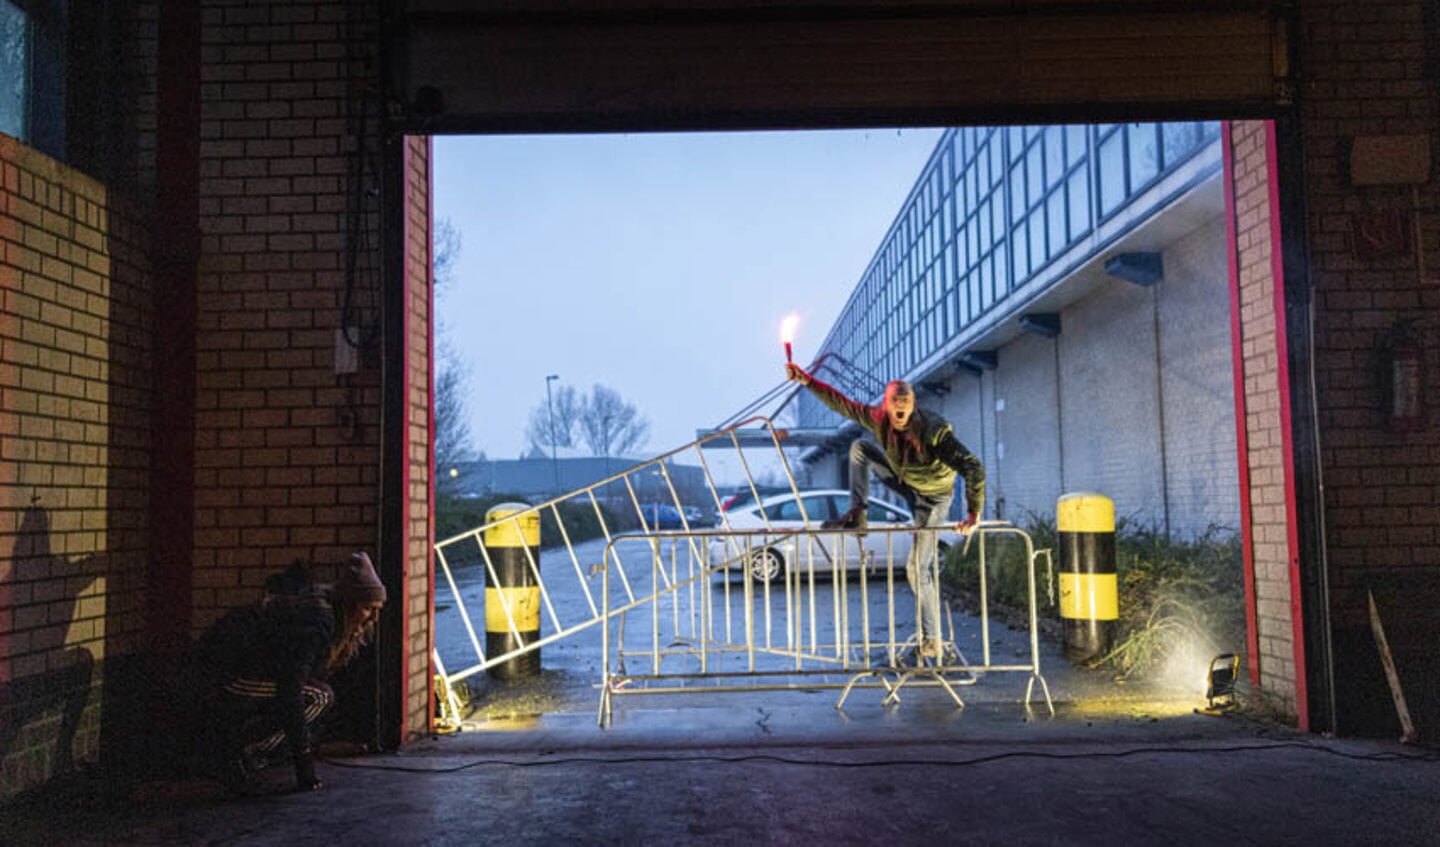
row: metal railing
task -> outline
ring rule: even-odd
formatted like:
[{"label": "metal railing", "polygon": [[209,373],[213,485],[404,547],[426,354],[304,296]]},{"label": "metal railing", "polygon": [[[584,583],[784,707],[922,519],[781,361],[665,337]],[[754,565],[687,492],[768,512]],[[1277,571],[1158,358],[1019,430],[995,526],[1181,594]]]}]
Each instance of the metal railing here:
[{"label": "metal railing", "polygon": [[[926,633],[920,632],[919,602],[905,568],[914,544],[961,540],[945,528],[875,527],[865,530],[787,530],[651,532],[643,540],[651,550],[649,583],[661,588],[643,600],[613,589],[612,572],[624,578],[616,543],[607,543],[601,593],[603,661],[599,724],[610,724],[615,697],[646,694],[691,695],[716,692],[841,689],[835,708],[842,708],[855,688],[883,688],[885,705],[897,703],[906,684],[943,687],[959,708],[965,706],[955,687],[974,684],[984,673],[1029,673],[1023,702],[1031,704],[1037,680],[1049,712],[1055,714],[1048,687],[1040,671],[1035,568],[1039,556],[1027,532],[1005,522],[985,521],[962,541],[978,544],[981,659],[972,663],[958,648],[952,615],[941,616],[940,649],[925,655]],[[1021,663],[996,663],[991,654],[987,549],[990,536],[1011,535],[1023,540],[1028,584],[1029,660]],[[786,565],[780,573],[755,565],[777,554]],[[939,557],[929,563],[938,587]],[[731,576],[741,574],[738,589]],[[643,670],[629,670],[638,661]]]},{"label": "metal railing", "polygon": [[[582,562],[586,541],[597,536],[605,541],[606,577],[614,573],[628,603],[643,602],[669,587],[631,578],[626,570],[625,541],[652,536],[663,515],[671,516],[693,541],[692,515],[713,514],[721,531],[731,528],[711,466],[728,456],[745,481],[742,485],[757,501],[762,499],[754,468],[768,466],[798,498],[800,492],[782,444],[784,434],[769,418],[757,416],[553,499],[434,543],[435,564],[442,577],[435,602],[453,607],[454,614],[437,615],[436,627],[461,627],[471,654],[443,663],[438,647],[431,656],[443,684],[448,688],[490,668],[579,633],[599,623],[603,614],[590,582],[601,570],[601,562]],[[486,532],[509,524],[521,536],[521,522],[541,516],[543,553],[538,557],[526,549],[526,568],[538,588],[546,636],[501,654],[487,655],[469,600],[486,586],[499,585],[495,565],[483,542]],[[693,456],[702,472],[700,485],[677,485],[673,463],[682,456]],[[505,624],[516,643],[521,641],[515,613],[505,592],[495,592]],[[760,428],[771,434],[769,449],[741,445],[737,432],[746,428]],[[566,603],[556,603],[557,594],[568,598]]]}]

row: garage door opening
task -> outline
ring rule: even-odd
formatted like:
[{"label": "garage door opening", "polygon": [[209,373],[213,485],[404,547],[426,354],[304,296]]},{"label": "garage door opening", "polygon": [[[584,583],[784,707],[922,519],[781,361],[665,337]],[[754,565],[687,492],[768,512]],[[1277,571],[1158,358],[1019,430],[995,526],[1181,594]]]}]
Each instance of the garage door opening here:
[{"label": "garage door opening", "polygon": [[[776,323],[788,311],[802,312],[795,360],[830,364],[823,376],[860,401],[873,404],[889,378],[913,382],[920,407],[944,418],[986,469],[986,520],[1010,522],[1059,554],[1058,500],[1074,492],[1096,492],[1113,501],[1117,520],[1113,622],[1104,610],[1105,647],[1082,663],[1066,661],[1065,562],[1037,575],[1040,636],[1057,701],[1065,708],[1188,711],[1204,701],[1207,668],[1223,653],[1254,669],[1254,591],[1248,588],[1243,412],[1233,228],[1235,181],[1228,154],[1235,128],[1264,135],[1264,123],[1175,122],[814,132],[446,138],[434,147],[438,324],[436,537],[456,561],[434,595],[436,654],[470,726],[594,711],[605,660],[598,625],[542,647],[539,672],[520,680],[495,679],[478,642],[498,575],[471,537],[468,558],[446,543],[485,523],[499,503],[538,508],[549,530],[529,568],[539,578],[558,571],[556,598],[545,592],[538,637],[570,628],[553,603],[575,602],[579,620],[599,621],[592,602],[606,569],[606,539],[673,529],[731,528],[749,510],[769,527],[785,504],[843,502],[852,429],[809,395],[783,383]],[[744,446],[711,467],[699,446],[757,400],[790,440],[754,467]],[[944,558],[945,601],[970,652],[1014,647],[978,641],[977,562],[957,546]],[[992,615],[1011,613],[1023,640],[1026,562],[1002,545],[991,550],[985,602]],[[578,515],[556,505],[607,479]],[[712,579],[708,590],[731,590],[734,580]],[[783,550],[763,544],[785,570]],[[961,493],[949,517],[964,517]]]}]

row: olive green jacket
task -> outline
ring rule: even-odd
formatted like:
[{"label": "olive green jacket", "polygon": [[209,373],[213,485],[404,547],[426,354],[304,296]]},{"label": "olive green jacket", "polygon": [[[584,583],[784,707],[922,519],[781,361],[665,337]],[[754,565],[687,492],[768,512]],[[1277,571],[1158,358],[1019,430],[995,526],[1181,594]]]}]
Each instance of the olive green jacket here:
[{"label": "olive green jacket", "polygon": [[917,408],[905,430],[895,430],[882,406],[865,405],[849,399],[832,386],[812,377],[808,387],[823,404],[868,430],[882,449],[890,466],[902,484],[923,495],[936,496],[952,494],[957,473],[964,478],[967,510],[978,515],[982,512],[985,498],[985,476],[983,465],[955,436],[951,425],[937,415]]}]

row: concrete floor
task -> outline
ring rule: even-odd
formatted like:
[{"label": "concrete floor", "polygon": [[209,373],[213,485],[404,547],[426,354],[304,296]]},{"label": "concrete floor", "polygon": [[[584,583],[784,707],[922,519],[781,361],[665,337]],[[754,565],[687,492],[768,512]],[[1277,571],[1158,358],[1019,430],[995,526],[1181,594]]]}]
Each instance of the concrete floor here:
[{"label": "concrete floor", "polygon": [[1440,755],[1387,742],[1327,740],[1238,716],[1219,718],[1192,715],[1188,703],[1130,700],[1120,706],[1061,702],[1056,718],[1015,704],[979,700],[957,711],[938,689],[910,693],[900,708],[882,708],[874,697],[835,711],[833,693],[780,695],[758,709],[742,694],[712,707],[650,698],[618,707],[613,727],[598,731],[593,712],[485,722],[482,729],[416,742],[401,753],[326,759],[318,769],[326,787],[318,792],[236,800],[211,783],[172,781],[119,787],[91,778],[0,810],[0,844],[752,844],[1149,844],[1436,844],[1440,831]]}]

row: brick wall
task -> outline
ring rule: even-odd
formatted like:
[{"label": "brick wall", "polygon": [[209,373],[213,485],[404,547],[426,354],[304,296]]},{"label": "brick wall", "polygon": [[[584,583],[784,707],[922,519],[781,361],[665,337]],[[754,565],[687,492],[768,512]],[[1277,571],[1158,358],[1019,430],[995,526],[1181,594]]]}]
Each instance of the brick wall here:
[{"label": "brick wall", "polygon": [[407,732],[428,732],[433,713],[429,667],[432,638],[430,615],[433,580],[430,564],[433,517],[430,512],[432,425],[432,362],[431,305],[433,301],[432,270],[431,148],[428,138],[407,137],[406,142],[406,227],[405,270],[407,285],[407,352],[408,508],[409,527],[406,548],[406,613],[409,636],[405,649],[408,700],[405,706]]},{"label": "brick wall", "polygon": [[[355,549],[374,550],[377,501],[379,394],[375,258],[379,238],[371,230],[354,276],[346,275],[346,210],[350,145],[346,117],[352,117],[344,8],[332,3],[208,3],[203,8],[200,176],[201,259],[197,289],[198,310],[194,602],[197,632],[232,606],[252,601],[266,575],[291,561],[338,562]],[[347,295],[351,298],[350,337],[362,344],[357,372],[336,375],[335,358]]]},{"label": "brick wall", "polygon": [[1282,404],[1282,392],[1288,392],[1279,359],[1283,336],[1279,335],[1277,288],[1271,226],[1278,211],[1272,207],[1267,123],[1249,121],[1231,123],[1236,250],[1240,342],[1247,451],[1242,458],[1249,482],[1248,517],[1251,529],[1248,542],[1254,588],[1258,655],[1251,658],[1258,665],[1260,684],[1275,706],[1290,715],[1297,715],[1296,622],[1292,615],[1292,544],[1293,516],[1285,489],[1291,461],[1284,433],[1289,421]]},{"label": "brick wall", "polygon": [[[1337,688],[1339,721],[1343,730],[1368,721],[1357,713],[1371,711],[1383,722],[1395,720],[1368,628],[1366,586],[1413,582],[1417,576],[1440,572],[1440,432],[1434,424],[1440,389],[1440,258],[1434,177],[1416,188],[1401,185],[1351,186],[1344,154],[1356,136],[1425,134],[1435,156],[1437,90],[1434,69],[1438,9],[1417,0],[1377,0],[1361,4],[1324,0],[1307,0],[1301,6],[1300,58],[1304,75],[1302,122],[1310,280],[1316,301],[1315,360],[1327,548],[1337,671],[1352,681]],[[1384,409],[1383,361],[1377,354],[1394,322],[1416,318],[1425,347],[1429,418],[1421,431],[1404,435],[1390,431]],[[1422,280],[1413,249],[1403,249],[1391,255],[1362,255],[1354,250],[1353,227],[1359,217],[1376,212],[1397,212],[1408,230],[1418,201],[1426,272]]]},{"label": "brick wall", "polygon": [[95,760],[100,750],[102,685],[106,663],[135,653],[142,637],[146,544],[150,298],[146,235],[135,216],[109,197],[104,185],[0,135],[0,439],[0,745],[0,795],[9,795],[64,771],[73,760]]},{"label": "brick wall", "polygon": [[[1339,622],[1364,622],[1364,577],[1377,572],[1440,567],[1440,434],[1433,425],[1411,436],[1389,431],[1375,353],[1396,319],[1418,318],[1422,336],[1433,339],[1440,326],[1440,255],[1436,255],[1436,221],[1433,182],[1419,189],[1428,273],[1420,280],[1412,250],[1389,256],[1360,257],[1353,250],[1352,228],[1359,214],[1375,210],[1399,211],[1408,223],[1413,200],[1410,186],[1351,187],[1340,154],[1357,135],[1434,134],[1436,90],[1424,72],[1425,48],[1421,2],[1377,2],[1360,5],[1312,1],[1305,6],[1305,52],[1309,80],[1304,122],[1312,280],[1318,307],[1316,347],[1332,589]],[[1433,410],[1437,387],[1436,345],[1430,342],[1427,392]]]},{"label": "brick wall", "polygon": [[[311,2],[236,3],[208,0],[202,6],[200,197],[201,258],[197,284],[198,324],[194,589],[194,627],[197,632],[232,607],[254,600],[266,575],[296,559],[333,564],[359,548],[377,554],[381,427],[380,297],[383,280],[380,202],[407,203],[409,293],[415,314],[409,325],[408,375],[411,443],[409,562],[376,562],[383,572],[406,574],[407,595],[390,601],[407,604],[414,626],[403,636],[411,682],[406,728],[424,727],[428,648],[428,587],[425,565],[428,489],[428,248],[424,247],[428,163],[423,142],[410,142],[416,176],[405,198],[379,198],[371,191],[381,186],[379,106],[369,91],[373,29],[366,4]],[[337,354],[354,354],[354,370],[337,369]],[[341,692],[346,710],[368,694]]]}]

